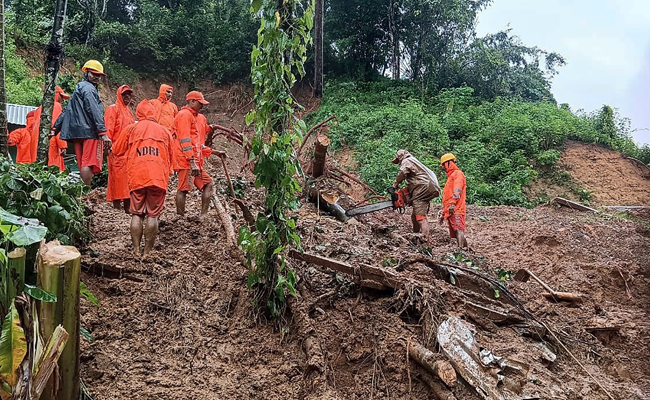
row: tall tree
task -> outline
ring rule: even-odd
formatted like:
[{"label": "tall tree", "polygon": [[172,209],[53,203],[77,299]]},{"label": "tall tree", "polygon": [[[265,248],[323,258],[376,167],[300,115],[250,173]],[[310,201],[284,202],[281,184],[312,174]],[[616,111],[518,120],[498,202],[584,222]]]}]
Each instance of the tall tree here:
[{"label": "tall tree", "polygon": [[315,55],[314,59],[315,61],[314,84],[314,95],[317,97],[322,97],[323,93],[323,34],[324,12],[324,0],[315,0],[314,29],[314,51]]},{"label": "tall tree", "polygon": [[52,118],[57,78],[64,49],[63,42],[64,22],[67,6],[67,0],[57,0],[56,3],[53,28],[50,42],[46,48],[47,53],[45,67],[45,88],[42,105],[43,109],[41,115],[38,152],[38,160],[46,160],[49,143],[48,138],[52,123]]},{"label": "tall tree", "polygon": [[4,155],[8,154],[8,137],[6,103],[6,85],[5,78],[6,68],[5,45],[5,12],[4,14],[5,5],[4,0],[0,0],[0,154]]}]

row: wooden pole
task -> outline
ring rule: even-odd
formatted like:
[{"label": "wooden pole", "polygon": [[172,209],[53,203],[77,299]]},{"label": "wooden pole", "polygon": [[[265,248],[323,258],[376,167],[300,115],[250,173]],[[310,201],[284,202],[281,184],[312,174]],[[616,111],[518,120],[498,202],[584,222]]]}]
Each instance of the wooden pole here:
[{"label": "wooden pole", "polygon": [[57,240],[41,245],[38,260],[38,281],[39,287],[57,296],[57,303],[40,302],[41,326],[44,340],[49,340],[58,325],[62,325],[69,335],[68,342],[62,353],[58,362],[60,374],[60,386],[55,383],[56,376],[51,377],[42,396],[42,400],[61,400],[78,399],[80,387],[79,380],[79,331],[80,327],[79,310],[80,289],[79,284],[81,266],[80,259],[80,253],[73,246],[62,246]]},{"label": "wooden pole", "polygon": [[8,156],[8,134],[7,119],[6,102],[7,104],[5,77],[6,72],[5,41],[5,0],[0,0],[0,78],[0,155],[4,156]]},{"label": "wooden pole", "polygon": [[324,14],[324,0],[315,0],[314,21],[314,64],[315,68],[314,75],[314,96],[320,98],[323,96],[323,85],[324,81],[323,76],[323,51],[324,47],[323,40]]},{"label": "wooden pole", "polygon": [[50,41],[46,48],[47,52],[45,66],[45,82],[39,133],[38,155],[37,160],[46,161],[49,147],[49,133],[51,129],[57,77],[64,52],[63,38],[64,30],[64,23],[67,6],[67,0],[56,0],[53,26]]},{"label": "wooden pole", "polygon": [[24,285],[25,269],[26,249],[21,247],[15,249],[7,255],[8,257],[8,275],[6,283],[7,295],[8,303],[7,301],[8,306],[14,298],[23,291]]}]

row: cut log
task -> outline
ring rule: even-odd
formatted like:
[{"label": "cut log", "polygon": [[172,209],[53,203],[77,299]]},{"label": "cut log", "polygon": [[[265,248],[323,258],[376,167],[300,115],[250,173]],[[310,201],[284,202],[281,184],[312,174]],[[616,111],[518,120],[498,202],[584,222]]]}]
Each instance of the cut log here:
[{"label": "cut log", "polygon": [[326,193],[314,188],[309,189],[309,198],[313,203],[317,204],[319,208],[331,214],[338,220],[342,222],[346,222],[349,218],[345,214],[345,210],[341,206],[336,203],[339,197],[330,196]]},{"label": "cut log", "polygon": [[456,398],[452,392],[446,388],[440,383],[435,379],[427,374],[423,373],[419,375],[419,376],[422,381],[429,387],[433,395],[436,400],[456,400]]},{"label": "cut log", "polygon": [[410,342],[409,347],[409,356],[429,372],[438,377],[449,387],[455,387],[457,380],[456,372],[449,362],[442,360],[436,360],[436,354],[425,347],[416,342]]},{"label": "cut log", "polygon": [[327,136],[317,136],[315,142],[314,157],[312,167],[312,176],[315,178],[322,176],[325,170],[325,164],[327,153],[328,146],[331,142]]},{"label": "cut log", "polygon": [[308,253],[301,253],[294,250],[290,250],[288,256],[297,260],[315,264],[341,272],[352,275],[354,282],[363,286],[365,281],[371,281],[373,286],[366,286],[376,289],[378,284],[381,288],[391,289],[398,289],[403,286],[406,281],[402,279],[399,275],[391,271],[377,267],[369,266],[362,266],[354,267],[347,263],[333,259]]},{"label": "cut log", "polygon": [[[52,376],[47,385],[42,397],[45,400],[61,400],[78,399],[80,390],[79,375],[79,342],[80,322],[79,313],[81,256],[77,249],[71,246],[63,246],[56,240],[46,244],[41,242],[38,259],[38,287],[57,296],[57,303],[40,302],[39,309],[43,336],[44,340],[50,340],[57,327],[61,325],[69,335],[67,344],[63,350],[58,363],[60,380],[61,384],[57,385],[54,381],[59,376]],[[58,391],[54,390],[58,387]]]},{"label": "cut log", "polygon": [[237,247],[237,241],[231,219],[226,212],[220,200],[216,193],[212,197],[218,215],[222,222],[226,236],[228,244],[233,247]]},{"label": "cut log", "polygon": [[581,296],[573,293],[565,292],[555,292],[551,293],[545,293],[541,294],[548,300],[557,301],[563,301],[575,303],[582,303],[583,300]]},{"label": "cut log", "polygon": [[583,204],[559,197],[558,197],[554,199],[555,203],[574,209],[581,211],[597,212],[597,210],[589,207]]}]

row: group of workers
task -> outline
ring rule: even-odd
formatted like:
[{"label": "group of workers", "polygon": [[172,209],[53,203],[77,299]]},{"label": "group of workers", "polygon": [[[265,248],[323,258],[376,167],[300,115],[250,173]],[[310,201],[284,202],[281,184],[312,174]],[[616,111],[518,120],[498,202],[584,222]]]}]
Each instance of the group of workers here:
[{"label": "group of workers", "polygon": [[[145,255],[152,250],[158,231],[158,219],[163,209],[171,173],[177,172],[178,184],[175,198],[177,214],[184,216],[187,193],[192,189],[192,184],[202,192],[201,216],[208,212],[214,182],[204,168],[204,159],[213,155],[224,158],[226,153],[209,148],[217,125],[209,125],[200,110],[209,103],[199,91],[191,91],[185,97],[187,104],[180,109],[172,102],[173,86],[162,84],[157,99],[143,100],[137,105],[135,118],[130,108],[134,98],[132,89],[126,85],[118,87],[116,102],[104,111],[97,87],[105,75],[102,64],[95,60],[89,60],[82,68],[85,77],[76,87],[71,97],[58,86],[56,92],[47,165],[56,165],[63,171],[63,159],[69,144],[73,144],[81,178],[86,185],[90,185],[93,177],[102,170],[103,156],[107,154],[108,174],[107,201],[112,202],[115,208],[122,208],[132,216],[130,228],[134,252],[139,255],[143,236]],[[440,187],[435,174],[406,150],[399,150],[393,162],[401,166],[394,184],[396,189],[402,181],[406,181],[413,210],[412,219],[414,232],[420,232],[430,242],[430,229],[427,219],[430,201],[440,195]],[[439,216],[440,225],[447,220],[451,237],[457,239],[459,247],[467,247],[465,236],[465,176],[456,165],[456,158],[449,152],[442,157],[441,166],[446,170],[448,177],[443,193],[443,208]],[[41,107],[28,114],[27,126],[10,133],[9,144],[17,147],[17,163],[35,163],[39,138]],[[69,104],[63,110],[61,102],[69,98]],[[241,139],[226,135],[228,139],[241,143]]]},{"label": "group of workers", "polygon": [[[97,87],[105,75],[102,64],[95,60],[89,60],[82,68],[84,78],[76,87],[71,97],[60,88],[57,89],[50,139],[49,165],[58,165],[61,170],[65,169],[62,158],[70,143],[74,148],[81,178],[86,185],[90,185],[93,177],[102,170],[103,158],[106,153],[109,179],[106,197],[117,208],[122,208],[132,216],[130,230],[135,254],[147,254],[152,250],[158,231],[158,219],[163,209],[171,173],[176,172],[178,176],[178,186],[176,196],[176,208],[179,215],[184,216],[186,195],[192,188],[192,182],[202,193],[201,216],[208,212],[214,182],[204,169],[204,159],[213,155],[225,157],[227,153],[213,150],[206,145],[206,140],[211,143],[216,126],[208,124],[205,116],[199,113],[209,103],[199,91],[191,91],[186,96],[187,104],[180,109],[172,102],[173,88],[168,85],[161,85],[158,98],[142,101],[137,105],[135,118],[130,108],[134,98],[132,89],[126,85],[118,87],[116,102],[104,111]],[[10,133],[9,144],[17,147],[17,163],[35,163],[39,137],[40,108],[28,116],[27,127]],[[61,99],[69,99],[66,109],[62,109]],[[144,250],[140,251],[144,235]]]},{"label": "group of workers", "polygon": [[[427,242],[431,244],[431,234],[427,216],[430,205],[430,201],[439,196],[441,191],[436,175],[415,157],[405,150],[399,150],[392,162],[401,165],[393,186],[396,190],[401,182],[405,181],[409,195],[409,201],[413,208],[412,215],[413,230],[417,233],[421,233]],[[457,159],[451,152],[441,156],[440,165],[447,173],[447,180],[442,195],[442,208],[437,217],[441,226],[447,220],[450,236],[456,239],[459,248],[468,248],[465,232],[466,198],[466,181],[464,173],[460,170],[456,164]]]}]

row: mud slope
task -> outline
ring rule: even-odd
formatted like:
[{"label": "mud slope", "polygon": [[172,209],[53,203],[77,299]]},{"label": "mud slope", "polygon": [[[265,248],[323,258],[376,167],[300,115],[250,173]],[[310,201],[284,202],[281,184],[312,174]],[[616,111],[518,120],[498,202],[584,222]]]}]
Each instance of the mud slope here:
[{"label": "mud slope", "polygon": [[593,191],[592,198],[593,203],[600,206],[607,205],[650,205],[650,168],[632,160],[615,151],[594,145],[570,141],[559,163],[565,169],[585,188]]},{"label": "mud slope", "polygon": [[[457,300],[464,290],[436,277],[426,264],[412,259],[459,260],[494,278],[496,269],[528,268],[556,289],[582,294],[586,300],[580,307],[551,303],[541,298],[541,288],[533,283],[507,282],[510,289],[536,317],[546,322],[596,378],[619,399],[645,399],[650,390],[650,328],[647,317],[650,300],[650,232],[647,224],[606,214],[594,215],[547,207],[530,210],[507,207],[469,207],[468,236],[473,252],[457,255],[443,228],[436,227],[431,258],[408,232],[408,220],[388,212],[363,217],[358,223],[343,224],[317,212],[311,204],[305,204],[299,212],[299,228],[305,250],[358,265],[370,265],[395,270],[399,275],[430,287],[419,294],[405,290],[386,292],[360,288],[347,276],[310,264],[291,261],[299,276],[303,302],[314,302],[308,315],[324,351],[326,366],[319,377],[308,371],[303,345],[307,332],[298,330],[289,313],[280,330],[275,323],[257,323],[246,286],[246,271],[237,254],[224,246],[224,237],[215,212],[203,222],[175,218],[171,195],[162,218],[160,239],[153,259],[143,263],[132,258],[127,228],[129,218],[102,201],[104,194],[100,189],[87,198],[96,215],[92,228],[96,238],[82,259],[85,266],[119,265],[127,270],[127,278],[114,279],[85,272],[82,278],[101,301],[101,308],[82,303],[82,325],[94,335],[95,342],[82,342],[82,376],[95,400],[124,399],[429,399],[432,395],[420,376],[426,373],[405,359],[406,340],[417,340],[436,350],[425,317],[408,303],[427,298],[436,325],[452,314],[467,318]],[[531,339],[520,336],[511,326],[476,325],[476,339],[495,354],[525,363],[530,367],[519,396],[564,399],[606,399],[605,395],[563,350],[554,363],[543,362]],[[617,326],[617,333],[595,336],[586,327]],[[457,399],[479,399],[464,387],[454,389]],[[196,192],[188,200],[188,210],[198,210]],[[259,202],[259,194],[248,187],[249,202]],[[629,284],[632,297],[628,297],[618,267]],[[214,164],[211,171],[216,179],[223,174]],[[491,295],[474,301],[497,302]],[[430,221],[438,210],[432,207]],[[234,171],[237,163],[230,159]]]}]

